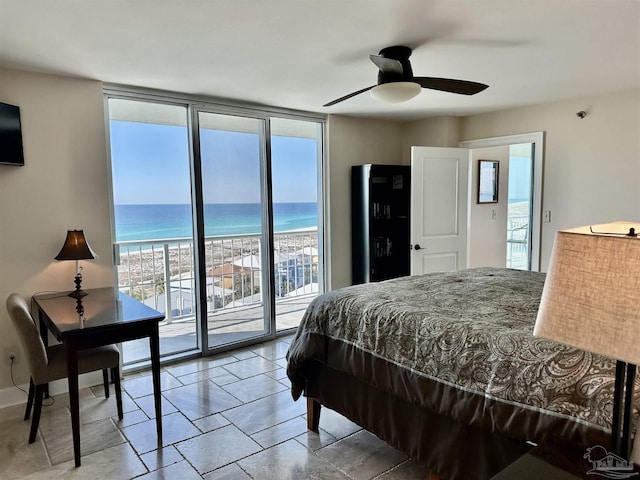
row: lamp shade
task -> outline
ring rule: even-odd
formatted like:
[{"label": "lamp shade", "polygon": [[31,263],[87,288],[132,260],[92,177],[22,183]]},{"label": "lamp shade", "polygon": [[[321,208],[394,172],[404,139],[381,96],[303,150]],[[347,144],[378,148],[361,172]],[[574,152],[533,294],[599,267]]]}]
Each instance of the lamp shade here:
[{"label": "lamp shade", "polygon": [[385,103],[398,103],[406,101],[417,96],[420,92],[422,87],[418,83],[412,82],[390,82],[380,84],[371,89],[370,92],[371,97],[378,101]]},{"label": "lamp shade", "polygon": [[93,259],[97,257],[87,242],[84,235],[83,230],[68,230],[64,244],[58,254],[54,258],[57,260],[76,260]]},{"label": "lamp shade", "polygon": [[539,336],[628,363],[640,364],[640,239],[635,235],[629,235],[630,229],[640,232],[640,223],[616,222],[608,224],[557,231],[533,335]]}]

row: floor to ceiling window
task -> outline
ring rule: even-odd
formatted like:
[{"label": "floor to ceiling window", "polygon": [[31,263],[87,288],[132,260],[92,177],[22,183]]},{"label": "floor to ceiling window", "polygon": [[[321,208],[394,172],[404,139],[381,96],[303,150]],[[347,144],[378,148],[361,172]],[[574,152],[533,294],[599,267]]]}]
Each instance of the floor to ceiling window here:
[{"label": "floor to ceiling window", "polygon": [[319,287],[323,282],[323,271],[319,263],[322,244],[319,240],[318,180],[321,176],[322,140],[321,123],[285,118],[272,118],[270,123],[272,187],[274,234],[274,267],[276,306],[276,329],[281,330],[296,327],[309,302],[319,292]]},{"label": "floor to ceiling window", "polygon": [[[161,354],[165,357],[213,351],[275,336],[277,331],[296,328],[309,302],[323,289],[322,234],[322,119],[226,107],[137,95],[108,90],[106,94],[109,117],[117,288],[167,315],[160,327]],[[149,348],[140,342],[124,343],[124,364],[146,362]]]},{"label": "floor to ceiling window", "polygon": [[514,144],[509,146],[508,183],[507,234],[507,250],[506,267],[525,270],[531,269],[531,235],[532,213],[532,199],[533,193],[532,189],[534,158],[534,143],[526,143],[522,144]]},{"label": "floor to ceiling window", "polygon": [[[191,283],[184,276],[193,271],[192,239],[193,235],[187,106],[172,105],[112,98],[109,102],[109,131],[110,135],[117,285],[121,291],[164,313],[166,318],[162,325],[163,334],[160,339],[161,354],[171,354],[198,348]],[[146,360],[149,351],[145,341],[123,343],[123,359],[125,363],[134,363]]]}]

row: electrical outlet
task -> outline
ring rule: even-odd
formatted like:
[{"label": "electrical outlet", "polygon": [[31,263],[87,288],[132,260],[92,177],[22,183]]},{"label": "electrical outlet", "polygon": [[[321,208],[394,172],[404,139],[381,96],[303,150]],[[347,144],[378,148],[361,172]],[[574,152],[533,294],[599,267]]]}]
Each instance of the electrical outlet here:
[{"label": "electrical outlet", "polygon": [[18,363],[19,361],[19,351],[17,347],[18,346],[12,346],[10,347],[5,347],[4,350],[4,356],[5,364],[7,365],[11,365],[13,358],[13,363],[14,365]]}]

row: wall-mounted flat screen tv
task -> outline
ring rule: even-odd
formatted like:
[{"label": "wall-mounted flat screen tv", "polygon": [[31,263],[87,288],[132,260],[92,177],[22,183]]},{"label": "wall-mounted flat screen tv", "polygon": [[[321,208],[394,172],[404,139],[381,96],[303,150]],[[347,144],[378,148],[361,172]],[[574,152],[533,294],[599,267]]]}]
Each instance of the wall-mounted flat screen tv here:
[{"label": "wall-mounted flat screen tv", "polygon": [[22,141],[20,115],[20,110],[18,106],[11,105],[0,102],[0,164],[15,165],[24,165],[23,148]]}]

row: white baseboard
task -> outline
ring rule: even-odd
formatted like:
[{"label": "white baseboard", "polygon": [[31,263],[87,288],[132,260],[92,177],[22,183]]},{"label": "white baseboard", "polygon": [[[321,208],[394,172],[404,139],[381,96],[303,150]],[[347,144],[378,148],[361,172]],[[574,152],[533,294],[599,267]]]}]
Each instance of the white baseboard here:
[{"label": "white baseboard", "polygon": [[[10,406],[16,405],[22,403],[26,403],[27,395],[14,386],[11,386],[0,390],[0,408],[4,408]],[[28,385],[19,385],[23,390],[28,391]]]},{"label": "white baseboard", "polygon": [[[26,403],[27,395],[13,385],[0,390],[0,408]],[[101,371],[82,374],[79,378],[79,388],[85,388],[98,385],[102,385],[103,379]],[[50,394],[55,396],[68,392],[68,385],[67,378],[50,383],[49,388]],[[19,385],[26,393],[28,390],[29,384]]]}]

